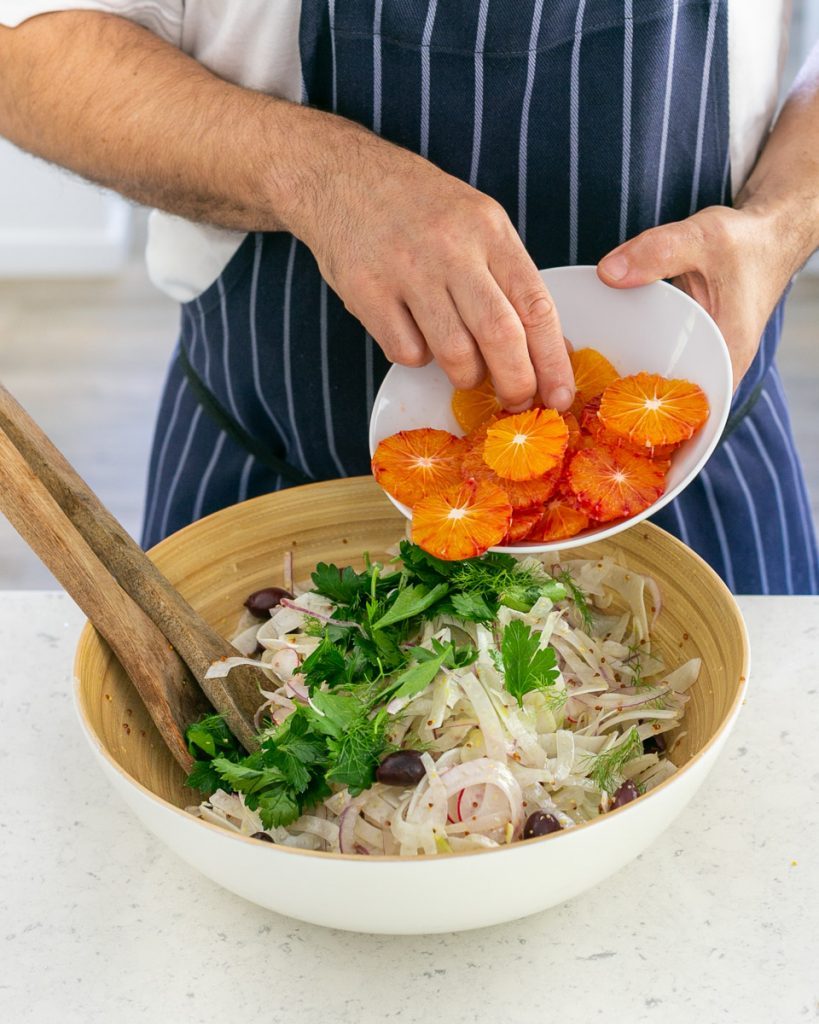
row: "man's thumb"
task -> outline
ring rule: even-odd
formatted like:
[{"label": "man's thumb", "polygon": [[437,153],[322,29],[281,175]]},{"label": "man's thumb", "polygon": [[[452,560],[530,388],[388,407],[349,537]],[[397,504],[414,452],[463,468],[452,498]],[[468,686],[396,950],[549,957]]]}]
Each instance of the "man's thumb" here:
[{"label": "man's thumb", "polygon": [[607,285],[620,288],[629,288],[677,276],[693,269],[697,248],[691,235],[683,226],[684,222],[677,222],[649,229],[615,249],[601,260],[597,267],[598,276]]}]

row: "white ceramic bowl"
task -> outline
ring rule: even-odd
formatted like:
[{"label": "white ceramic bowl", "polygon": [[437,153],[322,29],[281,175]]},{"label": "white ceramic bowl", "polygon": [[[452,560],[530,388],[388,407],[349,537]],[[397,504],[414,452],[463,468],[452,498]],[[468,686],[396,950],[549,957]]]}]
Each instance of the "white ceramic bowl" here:
[{"label": "white ceramic bowl", "polygon": [[[565,335],[576,348],[592,346],[606,356],[623,376],[642,371],[691,380],[705,391],[710,407],[709,419],[697,434],[674,453],[667,479],[667,489],[660,499],[638,515],[580,533],[576,537],[551,543],[525,544],[494,548],[514,553],[540,553],[552,550],[565,550],[619,533],[658,511],[680,493],[702,469],[719,440],[728,417],[732,395],[732,371],[728,351],[719,328],[702,307],[682,291],[662,281],[636,289],[618,290],[601,283],[593,266],[571,266],[540,271],[556,303]],[[452,386],[436,362],[421,368],[391,367],[375,399],[370,425],[369,439],[371,455],[382,439],[399,431],[425,427],[443,429],[460,436],[463,432],[451,412]],[[411,508],[387,495],[406,517],[412,519]]]},{"label": "white ceramic bowl", "polygon": [[[75,661],[75,699],[81,725],[96,758],[113,787],[150,831],[186,862],[227,889],[262,906],[313,923],[357,931],[406,934],[467,929],[507,921],[545,909],[592,887],[640,854],[684,808],[712,768],[738,715],[748,676],[748,642],[735,600],[713,570],[680,542],[652,524],[644,524],[615,539],[592,544],[584,556],[618,555],[635,571],[653,575],[665,597],[654,633],[655,648],[671,666],[698,655],[703,661],[672,756],[680,771],[638,800],[582,826],[501,849],[465,854],[418,858],[350,856],[289,849],[234,835],[186,813],[183,808],[199,801],[160,738],[131,683],[109,649],[89,624],[83,632]],[[361,566],[363,550],[378,558],[401,537],[405,523],[371,478],[363,477],[310,485],[263,496],[214,514],[169,537],[151,551],[151,557],[193,607],[223,635],[231,636],[247,593],[279,581],[284,552],[291,552],[296,579],[305,579],[319,560]]]}]

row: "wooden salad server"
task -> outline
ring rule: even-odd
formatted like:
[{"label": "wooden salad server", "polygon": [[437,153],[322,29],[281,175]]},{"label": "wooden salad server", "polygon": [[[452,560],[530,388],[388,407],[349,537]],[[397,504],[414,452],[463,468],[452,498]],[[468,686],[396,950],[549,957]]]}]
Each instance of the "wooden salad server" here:
[{"label": "wooden salad server", "polygon": [[261,702],[258,673],[249,666],[234,667],[227,679],[205,677],[210,664],[239,653],[195,612],[106,508],[11,394],[0,384],[0,509],[105,638],[135,685],[152,718],[176,760],[188,771],[192,761],[184,737],[186,726],[216,708],[246,750],[256,749],[254,715]]}]

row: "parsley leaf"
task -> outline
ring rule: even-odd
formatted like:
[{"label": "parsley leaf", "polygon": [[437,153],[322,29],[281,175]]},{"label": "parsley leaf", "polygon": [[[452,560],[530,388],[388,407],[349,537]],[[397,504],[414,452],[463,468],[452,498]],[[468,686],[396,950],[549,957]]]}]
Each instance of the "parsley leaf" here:
[{"label": "parsley leaf", "polygon": [[306,658],[301,667],[301,672],[310,693],[324,682],[333,687],[350,681],[347,660],[343,652],[326,634],[314,651]]},{"label": "parsley leaf", "polygon": [[451,602],[455,615],[462,620],[483,623],[489,623],[493,621],[496,613],[487,603],[484,597],[477,593],[454,593],[451,598]]},{"label": "parsley leaf", "polygon": [[434,679],[446,659],[452,652],[452,646],[448,644],[442,652],[430,658],[426,652],[423,660],[417,661],[412,664],[386,687],[379,695],[379,699],[400,699],[414,696],[423,691]]},{"label": "parsley leaf", "polygon": [[256,806],[265,829],[289,825],[300,816],[301,810],[298,800],[291,790],[286,785],[273,785],[257,797]]},{"label": "parsley leaf", "polygon": [[368,594],[370,587],[371,572],[366,572],[358,574],[350,566],[340,569],[335,565],[319,562],[311,576],[315,590],[325,596],[338,605],[354,605],[358,603],[359,598]]},{"label": "parsley leaf", "polygon": [[533,690],[545,688],[552,685],[557,677],[556,655],[551,647],[539,649],[539,635],[532,632],[526,624],[520,620],[514,620],[505,627],[502,639],[501,648],[504,668],[506,689],[516,698],[521,706],[524,694]]},{"label": "parsley leaf", "polygon": [[218,772],[214,769],[212,760],[195,760],[190,772],[185,781],[186,786],[208,794],[212,793],[221,786],[221,778]]},{"label": "parsley leaf", "polygon": [[213,767],[220,775],[223,781],[228,783],[234,791],[251,794],[270,785],[284,782],[285,778],[276,766],[262,767],[259,752],[257,752],[239,763],[220,757],[215,758],[212,763]]},{"label": "parsley leaf", "polygon": [[209,794],[220,787],[220,775],[213,767],[213,758],[219,754],[233,761],[239,761],[245,756],[245,752],[230,732],[223,718],[217,714],[207,716],[187,727],[186,733],[189,753],[196,758],[185,783],[189,787]]},{"label": "parsley leaf", "polygon": [[220,752],[239,750],[237,742],[230,732],[222,716],[217,714],[213,714],[204,718],[188,727],[186,731],[186,738],[188,742],[188,749],[192,756],[198,757],[200,750],[212,758]]},{"label": "parsley leaf", "polygon": [[451,669],[468,666],[477,659],[478,653],[475,647],[470,644],[456,647],[452,644],[445,644],[433,637],[431,641],[432,648],[418,647],[412,648],[412,655],[414,660],[423,662],[443,656],[442,664]]},{"label": "parsley leaf", "polygon": [[339,738],[352,728],[358,718],[367,712],[357,697],[319,691],[312,696],[313,708],[306,708],[302,711],[310,717],[311,725],[323,734],[335,738]]},{"label": "parsley leaf", "polygon": [[441,560],[408,541],[404,540],[399,544],[400,558],[406,575],[428,585],[433,586],[449,579],[453,574],[458,563]]},{"label": "parsley leaf", "polygon": [[406,587],[398,592],[397,596],[388,609],[372,626],[373,630],[382,630],[397,623],[418,615],[428,609],[448,593],[450,587],[445,583],[441,583],[431,588],[423,584],[418,584]]}]

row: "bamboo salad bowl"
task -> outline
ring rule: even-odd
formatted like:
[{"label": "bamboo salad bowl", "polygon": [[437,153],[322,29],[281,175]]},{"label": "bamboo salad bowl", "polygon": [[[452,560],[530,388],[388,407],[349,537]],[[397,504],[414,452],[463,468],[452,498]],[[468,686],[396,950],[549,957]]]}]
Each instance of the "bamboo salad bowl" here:
[{"label": "bamboo salad bowl", "polygon": [[[558,904],[592,887],[639,855],[681,812],[713,767],[739,712],[749,670],[749,647],[744,623],[732,595],[711,568],[675,538],[645,521],[616,537],[571,552],[572,557],[615,555],[639,572],[653,575],[662,590],[664,604],[655,629],[656,646],[670,663],[701,656],[703,669],[692,691],[673,758],[680,771],[648,794],[587,824],[563,832],[494,850],[432,857],[368,857],[295,850],[244,838],[188,815],[184,809],[199,797],[185,786],[183,773],[161,740],[129,680],[103,640],[89,623],[81,635],[75,660],[75,700],[82,728],[106,777],[147,828],[190,865],[229,890],[260,905],[304,921],[353,931],[410,934],[468,929],[513,920]],[[161,570],[207,622],[226,637],[232,636],[245,596],[255,590],[280,583],[284,552],[293,551],[295,579],[306,580],[318,560],[361,567],[363,551],[376,558],[405,534],[405,520],[369,477],[308,485],[264,496],[216,513],[166,539],[150,553]]]}]

